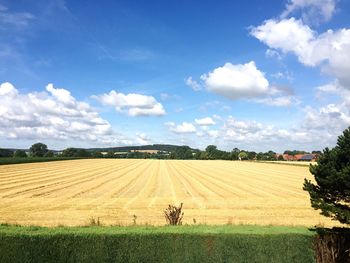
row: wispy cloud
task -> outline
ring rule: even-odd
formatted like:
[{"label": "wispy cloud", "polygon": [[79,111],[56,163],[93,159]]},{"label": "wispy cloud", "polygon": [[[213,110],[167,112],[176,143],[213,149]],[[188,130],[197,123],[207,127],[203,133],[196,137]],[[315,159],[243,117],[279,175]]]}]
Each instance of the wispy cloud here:
[{"label": "wispy cloud", "polygon": [[28,26],[29,25],[31,21],[35,19],[34,15],[28,12],[13,12],[3,5],[0,5],[0,30],[11,29],[21,29]]}]

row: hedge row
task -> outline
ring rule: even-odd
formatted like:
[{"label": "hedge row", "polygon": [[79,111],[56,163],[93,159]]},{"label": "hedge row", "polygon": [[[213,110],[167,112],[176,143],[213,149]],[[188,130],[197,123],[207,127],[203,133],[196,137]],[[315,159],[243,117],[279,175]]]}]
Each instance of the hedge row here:
[{"label": "hedge row", "polygon": [[247,231],[209,231],[207,227],[194,231],[189,227],[183,227],[179,230],[174,231],[165,228],[154,231],[154,228],[139,230],[131,227],[130,231],[126,228],[115,230],[119,227],[104,227],[102,231],[92,227],[82,229],[74,228],[70,230],[57,228],[53,231],[49,228],[35,228],[22,230],[0,227],[0,262],[127,262],[270,262],[315,262],[312,246],[314,235],[307,233],[258,233]]},{"label": "hedge row", "polygon": [[29,157],[23,158],[7,157],[5,158],[0,158],[0,165],[11,164],[33,163],[40,162],[61,161],[66,160],[84,159],[83,158],[67,157]]}]

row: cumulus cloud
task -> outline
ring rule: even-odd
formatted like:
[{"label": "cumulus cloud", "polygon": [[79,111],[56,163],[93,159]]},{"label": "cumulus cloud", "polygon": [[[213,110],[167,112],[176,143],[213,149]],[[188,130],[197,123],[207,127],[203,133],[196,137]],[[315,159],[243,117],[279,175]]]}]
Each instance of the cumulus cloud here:
[{"label": "cumulus cloud", "polygon": [[121,143],[124,138],[113,131],[109,122],[100,117],[98,112],[95,111],[89,104],[75,99],[68,90],[55,88],[52,84],[47,85],[46,91],[23,94],[10,83],[7,82],[0,85],[0,131],[1,137],[25,140],[23,139],[35,140],[40,139],[59,140],[92,141],[100,143]]},{"label": "cumulus cloud", "polygon": [[228,98],[233,99],[244,98],[248,98],[260,96],[265,94],[269,92],[269,83],[262,72],[257,68],[254,61],[244,64],[239,64],[235,65],[230,63],[225,63],[225,65],[217,68],[210,72],[201,76],[201,78],[204,82],[207,89],[209,91]]},{"label": "cumulus cloud", "polygon": [[195,123],[200,126],[209,126],[214,125],[216,124],[214,120],[210,117],[204,117],[206,118],[199,119],[195,119]]},{"label": "cumulus cloud", "polygon": [[195,126],[191,123],[185,122],[180,123],[182,124],[178,124],[178,125],[173,122],[166,122],[165,124],[171,132],[179,134],[194,133],[196,132],[196,130]]},{"label": "cumulus cloud", "polygon": [[191,76],[189,77],[185,80],[186,85],[190,87],[195,91],[199,91],[202,90],[202,87],[197,81],[193,80]]},{"label": "cumulus cloud", "polygon": [[133,116],[161,116],[166,114],[165,110],[162,104],[157,101],[153,96],[150,96],[132,93],[128,94],[118,93],[113,90],[107,93],[101,95],[97,95],[91,96],[97,100],[104,105],[112,106],[115,107],[116,111],[121,112],[127,111],[128,115]]},{"label": "cumulus cloud", "polygon": [[252,28],[251,34],[272,49],[280,50],[284,53],[291,53],[295,54],[300,62],[307,66],[313,67],[320,66],[323,72],[336,77],[341,85],[350,89],[350,76],[348,73],[350,70],[350,60],[345,58],[350,58],[350,29],[329,30],[321,34],[318,34],[300,20],[293,18],[288,19],[278,20],[271,19],[266,21],[260,26]]},{"label": "cumulus cloud", "polygon": [[263,72],[258,69],[254,61],[244,64],[235,64],[227,63],[222,67],[217,68],[207,74],[203,74],[201,77],[205,84],[206,89],[210,92],[220,95],[232,100],[239,99],[245,99],[253,102],[262,103],[271,106],[291,106],[296,100],[293,95],[289,91],[278,88],[274,85],[270,85]]},{"label": "cumulus cloud", "polygon": [[327,146],[333,147],[337,138],[342,132],[346,128],[350,125],[350,112],[340,105],[329,105],[316,109],[309,107],[304,108],[305,117],[298,123],[292,127],[284,128],[274,126],[269,124],[257,122],[253,120],[238,120],[231,116],[226,119],[223,126],[219,130],[218,135],[222,147],[234,146],[253,149],[260,149],[265,151],[269,149],[280,151],[291,147],[309,150],[317,149],[321,149]]},{"label": "cumulus cloud", "polygon": [[321,98],[327,97],[327,95],[332,94],[338,96],[340,99],[340,103],[337,104],[342,105],[343,105],[343,108],[349,108],[350,110],[350,90],[343,87],[344,86],[339,85],[338,81],[333,81],[333,82],[317,87],[316,88],[316,97]]},{"label": "cumulus cloud", "polygon": [[336,0],[289,0],[286,5],[285,9],[281,15],[281,18],[286,18],[291,14],[297,11],[301,11],[301,17],[305,23],[317,23],[325,21],[325,22],[330,20],[335,12]]}]

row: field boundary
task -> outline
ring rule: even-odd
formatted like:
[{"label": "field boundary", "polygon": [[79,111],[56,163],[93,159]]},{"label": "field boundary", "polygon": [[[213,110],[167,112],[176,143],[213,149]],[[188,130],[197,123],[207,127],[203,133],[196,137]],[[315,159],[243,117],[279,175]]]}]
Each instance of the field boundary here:
[{"label": "field boundary", "polygon": [[[303,167],[309,167],[310,165],[310,163],[306,163],[295,161],[279,161],[281,162],[275,161],[252,161],[248,160],[248,162],[259,163],[273,164],[284,165],[290,166]],[[316,164],[318,163],[313,163]]]},{"label": "field boundary", "polygon": [[87,159],[91,159],[93,158],[74,157],[31,157],[21,158],[7,157],[3,158],[4,157],[0,158],[0,165],[22,164],[27,163],[49,162],[56,161],[74,160]]},{"label": "field boundary", "polygon": [[0,262],[113,262],[299,262],[315,262],[315,257],[312,245],[315,234],[305,228],[281,227],[236,226],[213,226],[149,227],[145,226],[125,227],[95,227],[53,228],[6,226],[0,226]]}]

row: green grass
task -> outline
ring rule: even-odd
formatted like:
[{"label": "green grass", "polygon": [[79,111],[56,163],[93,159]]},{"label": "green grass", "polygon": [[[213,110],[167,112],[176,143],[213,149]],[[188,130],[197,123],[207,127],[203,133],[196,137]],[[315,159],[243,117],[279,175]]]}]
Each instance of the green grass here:
[{"label": "green grass", "polygon": [[28,163],[45,162],[56,161],[71,160],[78,159],[82,159],[84,158],[68,157],[34,157],[18,158],[11,157],[7,158],[0,158],[0,165],[17,164]]},{"label": "green grass", "polygon": [[55,234],[68,234],[72,233],[87,234],[109,234],[113,235],[124,234],[156,234],[160,233],[173,234],[180,234],[184,233],[189,234],[246,234],[269,235],[291,234],[314,235],[314,231],[310,231],[308,228],[300,226],[293,227],[287,226],[268,226],[246,225],[194,225],[172,226],[150,226],[145,225],[127,226],[93,226],[71,227],[49,227],[27,226],[23,226],[0,224],[0,234],[24,234],[28,235]]},{"label": "green grass", "polygon": [[1,225],[0,230],[0,262],[279,262],[315,262],[312,244],[315,233],[303,227],[253,226],[209,226],[205,225],[191,226],[166,226],[162,227],[144,226],[116,227],[112,226],[80,227],[58,227],[52,228],[11,226]]}]

